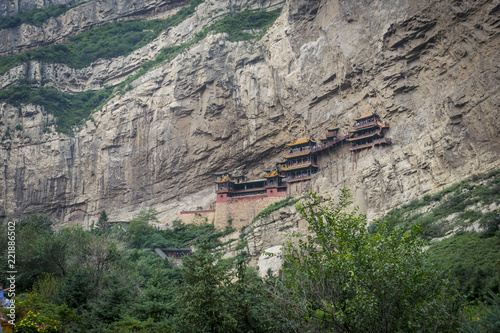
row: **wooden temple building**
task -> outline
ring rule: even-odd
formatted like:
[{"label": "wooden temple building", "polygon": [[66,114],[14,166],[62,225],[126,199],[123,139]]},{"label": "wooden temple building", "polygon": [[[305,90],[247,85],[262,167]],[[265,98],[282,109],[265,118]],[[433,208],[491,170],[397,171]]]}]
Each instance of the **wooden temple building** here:
[{"label": "wooden temple building", "polygon": [[353,130],[349,132],[349,138],[347,139],[351,144],[350,151],[357,151],[366,148],[370,148],[376,145],[381,145],[392,144],[391,138],[385,138],[385,134],[389,128],[389,124],[385,121],[381,121],[379,116],[374,113],[367,116],[361,116],[354,119],[355,123]]},{"label": "wooden temple building", "polygon": [[287,184],[310,180],[312,176],[320,170],[320,159],[323,152],[347,142],[351,144],[348,150],[352,152],[378,145],[388,145],[392,143],[391,139],[384,136],[389,128],[389,124],[381,119],[376,113],[365,116],[354,117],[354,128],[346,134],[340,134],[339,128],[328,129],[326,135],[317,142],[308,137],[299,139],[287,144],[287,151],[283,157],[283,161],[277,162],[275,167],[265,170],[264,178],[255,180],[247,180],[247,177],[238,173],[221,172],[214,174],[216,178],[216,184],[217,202],[227,202],[233,198],[252,197],[271,197],[287,195]]},{"label": "wooden temple building", "polygon": [[215,184],[216,182],[217,203],[226,202],[236,198],[255,198],[270,197],[287,196],[287,187],[282,182],[283,176],[276,170],[267,170],[266,174],[263,179],[251,180],[247,180],[247,177],[238,173],[232,174],[228,172],[223,172],[215,173],[216,179]]},{"label": "wooden temple building", "polygon": [[317,156],[314,149],[317,143],[309,138],[303,138],[287,144],[288,153],[282,157],[286,160],[278,163],[277,168],[284,174],[286,182],[290,182],[310,179],[311,175],[317,172],[318,169]]}]

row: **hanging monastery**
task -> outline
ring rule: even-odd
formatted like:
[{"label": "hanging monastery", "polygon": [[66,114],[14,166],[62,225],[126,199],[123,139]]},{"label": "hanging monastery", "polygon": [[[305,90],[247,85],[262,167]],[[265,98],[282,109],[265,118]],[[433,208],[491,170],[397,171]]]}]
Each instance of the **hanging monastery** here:
[{"label": "hanging monastery", "polygon": [[342,158],[337,152],[342,146],[348,145],[350,154],[355,154],[361,150],[393,144],[391,139],[385,136],[390,126],[376,114],[372,114],[355,118],[353,129],[347,133],[343,134],[339,133],[339,128],[328,129],[326,135],[317,142],[309,138],[301,138],[287,144],[282,160],[278,161],[273,167],[265,170],[262,179],[250,180],[244,175],[237,171],[232,173],[224,171],[215,174],[215,183],[216,201],[215,206],[208,210],[184,211],[180,212],[180,220],[186,223],[198,223],[214,221],[216,229],[223,229],[229,224],[236,230],[249,224],[256,215],[271,204],[281,200],[288,196],[298,196],[306,194],[310,189],[309,185],[313,176],[333,165],[330,152],[335,151],[338,161]]}]

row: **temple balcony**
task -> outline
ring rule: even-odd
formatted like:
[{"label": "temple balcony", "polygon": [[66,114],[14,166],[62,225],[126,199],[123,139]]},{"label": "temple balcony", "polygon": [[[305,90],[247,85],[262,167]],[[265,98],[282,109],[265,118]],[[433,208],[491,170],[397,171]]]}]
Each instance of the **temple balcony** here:
[{"label": "temple balcony", "polygon": [[382,129],[378,129],[380,130],[374,132],[365,134],[363,135],[351,137],[352,138],[347,139],[347,141],[354,142],[360,140],[377,136],[380,136],[382,131]]},{"label": "temple balcony", "polygon": [[388,128],[390,127],[388,122],[378,120],[376,121],[372,121],[365,124],[361,124],[357,125],[354,126],[354,131],[351,132],[356,132],[359,130],[368,128],[372,127],[377,126],[384,128]]},{"label": "temple balcony", "polygon": [[301,176],[293,177],[286,180],[286,183],[291,183],[303,181],[309,180],[311,179],[311,175],[303,175]]},{"label": "temple balcony", "polygon": [[311,151],[313,150],[309,149],[308,150],[296,152],[294,153],[288,153],[288,154],[283,156],[283,158],[288,159],[299,156],[305,156],[311,153]]},{"label": "temple balcony", "polygon": [[342,139],[337,138],[324,144],[322,144],[318,146],[313,147],[313,152],[318,152],[323,150],[328,149],[333,146],[345,140],[346,140],[347,136],[345,136],[341,138]]},{"label": "temple balcony", "polygon": [[318,167],[316,166],[318,165],[313,162],[304,162],[306,163],[302,163],[291,165],[292,166],[282,167],[282,169],[280,170],[285,171],[296,170],[298,169],[310,167]]},{"label": "temple balcony", "polygon": [[372,147],[374,144],[374,142],[370,142],[365,144],[354,146],[355,147],[350,147],[350,149],[348,150],[353,151],[360,150],[365,148]]}]

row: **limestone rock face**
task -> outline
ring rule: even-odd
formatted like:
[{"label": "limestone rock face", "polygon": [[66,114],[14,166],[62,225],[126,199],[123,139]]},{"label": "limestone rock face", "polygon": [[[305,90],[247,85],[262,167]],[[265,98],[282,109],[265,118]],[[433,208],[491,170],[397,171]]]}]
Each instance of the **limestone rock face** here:
[{"label": "limestone rock face", "polygon": [[0,4],[0,16],[14,15],[19,12],[36,9],[42,9],[54,5],[75,5],[61,16],[49,19],[40,27],[26,24],[13,28],[0,30],[0,55],[12,54],[48,44],[63,41],[73,35],[97,26],[119,20],[150,18],[162,18],[174,8],[187,4],[187,0],[164,0],[116,1],[112,0],[100,1],[84,1],[80,2],[72,0],[38,1],[29,0],[23,1],[8,1],[2,0]]},{"label": "limestone rock face", "polygon": [[[378,217],[385,211],[419,196],[436,191],[473,174],[500,167],[500,118],[496,115],[500,102],[500,72],[498,67],[500,6],[494,1],[483,0],[474,2],[397,0],[353,1],[307,0],[267,1],[240,0],[230,2],[239,8],[272,9],[283,6],[281,15],[263,38],[253,42],[229,42],[224,34],[209,35],[169,62],[164,63],[133,82],[130,90],[113,98],[73,137],[43,131],[48,118],[40,107],[28,105],[17,108],[1,104],[0,135],[5,137],[0,150],[3,171],[0,175],[0,216],[20,216],[34,210],[50,214],[64,225],[71,223],[90,224],[104,208],[112,221],[127,220],[145,208],[157,208],[161,222],[167,224],[177,217],[179,211],[207,207],[215,201],[212,172],[239,168],[253,176],[260,176],[263,168],[280,159],[286,143],[302,136],[320,137],[331,127],[340,127],[343,134],[351,128],[355,115],[376,112],[390,124],[391,146],[349,153],[347,145],[327,156],[333,165],[313,177],[310,188],[323,194],[334,193],[340,187],[351,188],[357,202],[370,218]],[[154,42],[126,57],[98,61],[86,69],[74,70],[59,64],[33,64],[16,67],[0,79],[2,88],[27,76],[66,91],[81,91],[118,83],[157,53],[161,47],[186,41],[231,8],[225,1],[208,0],[198,7],[195,14],[177,27],[165,32]],[[28,42],[20,46],[9,46],[4,50],[28,47]],[[29,69],[37,66],[41,69],[35,76]],[[115,2],[124,9],[125,1]],[[14,130],[19,124],[24,130]]]}]

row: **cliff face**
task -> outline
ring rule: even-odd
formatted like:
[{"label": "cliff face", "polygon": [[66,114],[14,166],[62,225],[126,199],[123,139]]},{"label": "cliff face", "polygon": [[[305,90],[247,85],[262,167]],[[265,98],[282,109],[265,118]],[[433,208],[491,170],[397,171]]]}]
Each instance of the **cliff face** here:
[{"label": "cliff face", "polygon": [[[209,35],[169,62],[164,63],[133,82],[128,91],[111,99],[74,137],[41,131],[48,117],[39,106],[27,105],[18,108],[5,104],[0,105],[1,132],[11,129],[12,139],[4,140],[0,152],[3,170],[0,176],[0,215],[20,216],[34,210],[51,214],[63,223],[74,221],[86,224],[104,208],[112,220],[126,220],[144,208],[155,207],[162,222],[167,223],[177,217],[179,210],[210,205],[215,199],[211,174],[219,170],[238,168],[253,175],[260,175],[261,169],[280,159],[285,143],[301,136],[321,137],[328,127],[340,127],[343,134],[351,128],[354,116],[375,111],[392,125],[387,136],[392,137],[392,146],[349,154],[346,146],[330,157],[335,164],[314,177],[310,187],[322,193],[332,193],[339,187],[350,187],[362,209],[371,217],[416,197],[435,191],[475,173],[499,167],[500,127],[497,111],[500,101],[500,74],[496,60],[499,54],[500,6],[494,1],[390,1],[274,1],[246,0],[225,2],[212,0],[198,6],[195,14],[177,26],[166,31],[152,43],[126,57],[97,61],[87,68],[76,70],[61,64],[46,64],[33,61],[14,68],[0,78],[0,86],[5,87],[25,78],[48,84],[64,91],[82,91],[120,83],[145,61],[153,58],[161,47],[183,43],[230,10],[241,9],[283,8],[280,16],[264,37],[254,42],[229,42],[223,34]],[[2,45],[5,50],[15,51],[39,43],[33,37],[33,43]],[[72,21],[61,21],[63,31],[71,31]],[[20,123],[23,131],[12,130]],[[174,12],[168,6],[163,15]],[[71,9],[77,12],[83,5]]]},{"label": "cliff face", "polygon": [[0,16],[7,16],[34,9],[45,9],[50,6],[57,5],[67,5],[70,9],[61,16],[51,18],[40,26],[24,24],[14,28],[0,30],[0,55],[10,54],[28,50],[47,44],[60,42],[75,34],[97,26],[119,20],[162,18],[169,15],[174,8],[188,4],[188,0],[171,0],[163,1],[159,0],[131,1],[77,1],[71,0],[31,1],[4,1],[0,1]]}]

